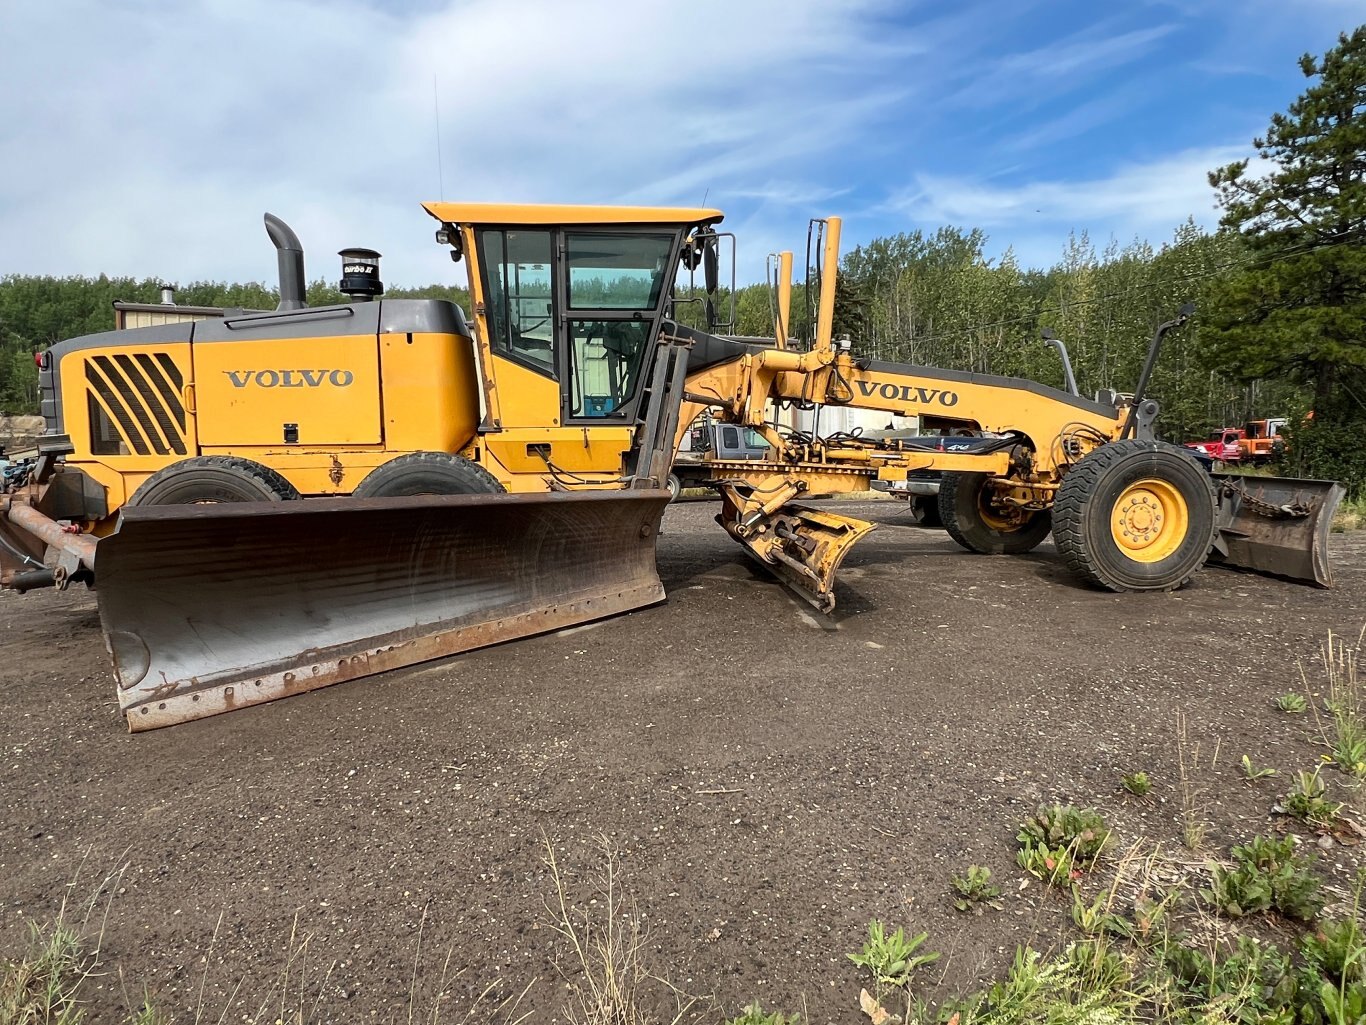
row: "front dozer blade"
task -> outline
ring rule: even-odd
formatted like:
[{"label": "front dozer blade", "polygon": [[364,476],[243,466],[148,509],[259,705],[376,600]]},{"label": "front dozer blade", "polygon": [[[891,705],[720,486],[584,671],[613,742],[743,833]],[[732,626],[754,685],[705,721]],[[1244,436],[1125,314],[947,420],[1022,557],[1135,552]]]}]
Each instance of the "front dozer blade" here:
[{"label": "front dozer blade", "polygon": [[1212,559],[1235,566],[1329,588],[1333,584],[1328,552],[1328,540],[1334,513],[1345,492],[1337,482],[1213,473],[1218,495],[1218,532]]},{"label": "front dozer blade", "polygon": [[668,491],[653,490],[565,494],[441,496],[127,508],[115,533],[99,542],[97,579],[101,617],[124,711],[133,732],[199,718],[474,648],[589,621],[662,601],[665,596],[655,566],[655,542]]},{"label": "front dozer blade", "polygon": [[841,562],[855,543],[875,528],[875,523],[795,504],[784,505],[773,514],[741,527],[733,506],[726,502],[717,520],[760,564],[796,593],[823,613],[831,613],[835,606],[834,579]]}]

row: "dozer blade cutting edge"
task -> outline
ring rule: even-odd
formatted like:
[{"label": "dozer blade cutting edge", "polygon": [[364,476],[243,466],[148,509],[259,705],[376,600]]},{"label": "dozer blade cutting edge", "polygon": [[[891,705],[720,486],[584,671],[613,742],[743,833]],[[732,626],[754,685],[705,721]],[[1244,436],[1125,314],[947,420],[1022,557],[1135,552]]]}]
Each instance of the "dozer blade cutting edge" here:
[{"label": "dozer blade cutting edge", "polygon": [[854,544],[874,529],[875,525],[864,520],[793,504],[784,505],[774,513],[742,528],[738,523],[734,508],[727,503],[716,519],[750,555],[788,587],[823,613],[831,613],[835,607],[834,580],[838,568]]},{"label": "dozer blade cutting edge", "polygon": [[582,623],[664,600],[655,565],[655,538],[669,494],[666,490],[555,494],[503,494],[126,508],[118,531],[99,542],[98,582],[101,618],[118,685],[119,702],[134,732],[195,719],[498,642]]},{"label": "dozer blade cutting edge", "polygon": [[1346,490],[1338,482],[1213,473],[1219,500],[1218,531],[1212,559],[1234,566],[1328,587],[1333,584],[1328,552],[1328,541],[1333,515]]}]

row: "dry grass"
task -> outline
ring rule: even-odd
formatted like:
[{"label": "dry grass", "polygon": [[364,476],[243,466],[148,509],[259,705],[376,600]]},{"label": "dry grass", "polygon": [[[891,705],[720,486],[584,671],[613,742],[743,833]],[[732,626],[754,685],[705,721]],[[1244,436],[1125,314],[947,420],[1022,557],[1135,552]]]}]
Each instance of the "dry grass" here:
[{"label": "dry grass", "polygon": [[560,968],[568,990],[563,1013],[572,1025],[654,1025],[661,1020],[652,1009],[657,1003],[673,1004],[669,1025],[678,1025],[699,1002],[659,975],[647,961],[646,932],[640,916],[623,890],[619,859],[607,836],[597,839],[602,861],[592,882],[593,895],[583,905],[570,898],[569,886],[548,837],[543,837],[545,863],[550,872],[554,895],[545,903],[554,930],[570,949],[569,966]]},{"label": "dry grass", "polygon": [[[100,947],[113,895],[128,865],[124,864],[107,875],[78,900],[85,861],[84,857],[71,881],[67,884],[54,920],[44,923],[30,922],[30,943],[21,958],[7,962],[0,973],[0,1025],[78,1025],[87,1019],[80,992],[87,979],[98,973]],[[135,1025],[153,1025],[158,1019],[140,1014]]]},{"label": "dry grass", "polygon": [[[1177,744],[1183,844],[1191,851],[1199,851],[1203,845],[1209,824],[1204,813],[1204,787],[1197,784],[1195,779],[1200,757],[1200,745],[1198,740],[1193,746],[1190,739],[1187,720],[1183,712],[1177,712]],[[1211,762],[1211,769],[1217,762],[1219,745],[1217,741]]]},{"label": "dry grass", "polygon": [[1340,532],[1355,531],[1366,527],[1366,499],[1361,499],[1354,501],[1343,501],[1339,506],[1333,517],[1331,528],[1332,532]]}]

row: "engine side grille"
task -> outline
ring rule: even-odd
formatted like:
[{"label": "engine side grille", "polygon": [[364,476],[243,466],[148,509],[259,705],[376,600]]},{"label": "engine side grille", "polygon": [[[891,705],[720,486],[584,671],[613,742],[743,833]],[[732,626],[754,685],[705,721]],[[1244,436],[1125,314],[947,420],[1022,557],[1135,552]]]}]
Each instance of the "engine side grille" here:
[{"label": "engine side grille", "polygon": [[136,353],[94,356],[85,361],[91,428],[91,450],[93,454],[184,455],[187,451],[185,439],[186,415],[180,392],[183,377],[171,357],[164,353]]}]

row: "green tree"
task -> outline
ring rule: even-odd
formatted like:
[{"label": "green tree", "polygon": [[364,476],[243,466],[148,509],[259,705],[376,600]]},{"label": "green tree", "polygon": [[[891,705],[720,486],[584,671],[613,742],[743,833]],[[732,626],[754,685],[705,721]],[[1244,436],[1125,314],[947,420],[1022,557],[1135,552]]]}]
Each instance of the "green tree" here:
[{"label": "green tree", "polygon": [[[1359,444],[1366,421],[1366,209],[1366,25],[1346,34],[1321,59],[1305,54],[1299,68],[1312,83],[1284,112],[1273,115],[1267,135],[1253,143],[1266,172],[1258,178],[1244,159],[1209,174],[1224,211],[1221,224],[1241,235],[1247,262],[1212,288],[1202,338],[1219,362],[1240,378],[1284,377],[1310,388],[1315,416],[1312,432],[1351,433],[1363,467],[1345,472],[1341,465],[1341,444],[1318,446],[1332,453],[1335,472],[1358,480],[1366,476],[1366,449]],[[1311,438],[1300,439],[1307,453],[1314,446]],[[1324,472],[1311,461],[1305,471]]]}]

